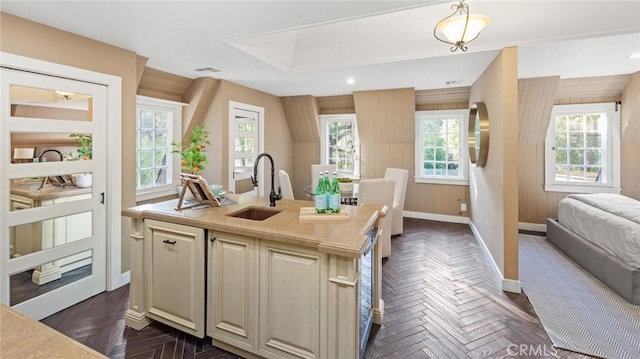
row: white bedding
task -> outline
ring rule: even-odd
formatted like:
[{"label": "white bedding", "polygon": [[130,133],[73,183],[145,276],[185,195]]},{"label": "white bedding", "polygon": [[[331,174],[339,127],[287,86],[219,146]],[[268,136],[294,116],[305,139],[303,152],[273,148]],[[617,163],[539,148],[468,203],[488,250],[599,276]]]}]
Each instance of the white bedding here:
[{"label": "white bedding", "polygon": [[[558,209],[558,221],[562,224],[583,237],[602,248],[609,253],[616,256],[635,268],[640,268],[640,224],[622,216],[614,214],[617,210],[612,210],[613,214],[584,202],[584,198],[578,199],[570,196],[560,201]],[[611,201],[605,201],[604,207],[611,207]],[[637,213],[627,213],[632,217]]]}]

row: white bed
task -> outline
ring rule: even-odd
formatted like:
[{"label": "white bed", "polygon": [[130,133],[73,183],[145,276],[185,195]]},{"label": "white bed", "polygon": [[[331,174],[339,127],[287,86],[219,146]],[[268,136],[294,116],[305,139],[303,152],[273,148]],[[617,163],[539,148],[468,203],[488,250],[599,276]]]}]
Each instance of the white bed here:
[{"label": "white bed", "polygon": [[560,201],[558,209],[558,222],[621,260],[634,268],[640,268],[640,202],[625,196],[610,194],[589,194],[587,195],[571,195]]}]

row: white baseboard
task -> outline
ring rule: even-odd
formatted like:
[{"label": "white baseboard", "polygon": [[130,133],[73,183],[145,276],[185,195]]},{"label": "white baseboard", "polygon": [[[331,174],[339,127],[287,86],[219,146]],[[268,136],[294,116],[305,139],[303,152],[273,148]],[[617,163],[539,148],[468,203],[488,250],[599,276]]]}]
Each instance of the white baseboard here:
[{"label": "white baseboard", "polygon": [[519,222],[518,226],[519,230],[524,230],[531,231],[547,233],[547,225],[545,224],[531,223]]},{"label": "white baseboard", "polygon": [[521,286],[520,281],[513,280],[504,278],[502,273],[478,231],[473,222],[469,221],[469,225],[479,245],[489,262],[489,264],[500,283],[503,291],[511,292],[516,293],[521,293]]},{"label": "white baseboard", "polygon": [[120,277],[117,287],[110,289],[113,290],[114,290],[123,286],[130,283],[130,271],[128,271],[121,274]]},{"label": "white baseboard", "polygon": [[518,281],[509,279],[503,279],[502,282],[502,290],[508,292],[517,293],[521,293],[521,283],[518,279]]},{"label": "white baseboard", "polygon": [[459,216],[446,215],[430,213],[419,212],[409,211],[403,211],[403,217],[430,220],[443,222],[458,223],[466,224],[470,223],[469,217]]}]

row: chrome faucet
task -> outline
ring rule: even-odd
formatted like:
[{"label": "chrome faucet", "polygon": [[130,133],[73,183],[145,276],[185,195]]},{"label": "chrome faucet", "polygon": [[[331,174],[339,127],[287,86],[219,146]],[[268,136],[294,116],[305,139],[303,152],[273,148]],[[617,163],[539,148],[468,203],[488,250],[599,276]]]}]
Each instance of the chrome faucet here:
[{"label": "chrome faucet", "polygon": [[274,171],[275,173],[273,157],[267,153],[262,153],[257,156],[255,161],[254,168],[254,174],[251,178],[252,183],[254,187],[258,187],[257,172],[257,167],[261,158],[265,156],[268,157],[271,163],[271,190],[269,196],[270,203],[270,207],[275,207],[276,201],[282,198],[280,191],[280,188],[278,194],[275,193],[274,186]]},{"label": "chrome faucet", "polygon": [[56,152],[59,156],[59,161],[63,161],[63,157],[61,152],[55,149],[49,149],[44,151],[43,151],[38,158],[38,162],[42,162],[43,157],[45,153],[52,152]]}]

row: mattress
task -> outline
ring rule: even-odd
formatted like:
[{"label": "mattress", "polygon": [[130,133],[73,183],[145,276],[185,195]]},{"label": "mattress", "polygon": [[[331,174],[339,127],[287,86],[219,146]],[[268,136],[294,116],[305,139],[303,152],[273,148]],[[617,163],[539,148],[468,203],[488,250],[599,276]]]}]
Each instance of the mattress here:
[{"label": "mattress", "polygon": [[[598,204],[599,196],[581,195],[572,195],[560,201],[558,208],[558,221],[565,226],[573,231],[634,268],[640,268],[640,224],[629,218],[628,214],[636,215],[628,211],[635,211],[632,200],[626,197],[620,196],[624,205],[620,207],[615,204],[616,200],[610,201],[614,197],[610,195]],[[593,204],[599,206],[594,208]]]}]

